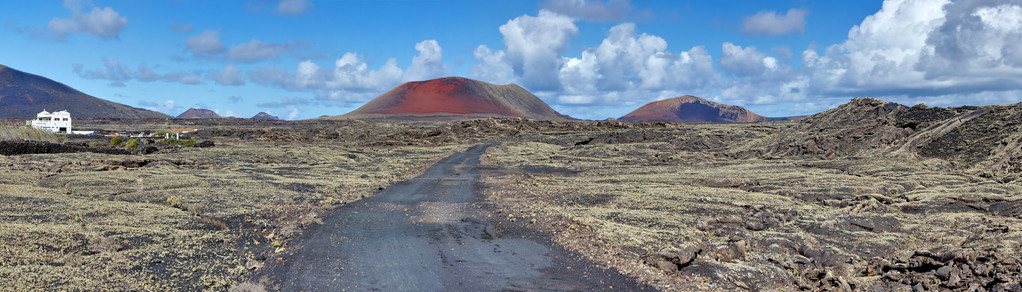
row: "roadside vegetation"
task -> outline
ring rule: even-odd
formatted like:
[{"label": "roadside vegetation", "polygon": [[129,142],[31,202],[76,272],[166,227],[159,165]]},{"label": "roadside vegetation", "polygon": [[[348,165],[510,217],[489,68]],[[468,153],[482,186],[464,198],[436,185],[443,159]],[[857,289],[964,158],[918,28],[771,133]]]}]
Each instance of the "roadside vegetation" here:
[{"label": "roadside vegetation", "polygon": [[[276,260],[294,248],[296,238],[330,209],[371,195],[394,182],[410,178],[435,161],[464,147],[459,145],[368,147],[345,141],[324,140],[286,145],[224,138],[217,141],[222,147],[200,148],[189,147],[146,155],[118,155],[81,152],[75,153],[0,156],[0,242],[0,284],[0,290],[226,290],[243,280],[248,273]],[[130,139],[116,144],[128,148],[138,140]]]},{"label": "roadside vegetation", "polygon": [[22,125],[23,126],[0,126],[0,141],[15,140],[43,141],[44,142],[58,143],[63,141],[63,136],[44,130]]}]

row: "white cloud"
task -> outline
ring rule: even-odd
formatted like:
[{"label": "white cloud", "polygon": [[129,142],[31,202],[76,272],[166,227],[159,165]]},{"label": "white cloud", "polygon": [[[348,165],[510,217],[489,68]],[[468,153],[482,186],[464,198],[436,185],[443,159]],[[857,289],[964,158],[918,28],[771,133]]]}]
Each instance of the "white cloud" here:
[{"label": "white cloud", "polygon": [[546,10],[541,10],[536,17],[525,15],[510,20],[498,29],[504,36],[503,40],[505,47],[504,53],[512,68],[524,86],[537,90],[555,90],[561,87],[558,81],[558,73],[562,62],[561,55],[567,48],[570,38],[578,33],[578,29],[571,18]]},{"label": "white cloud", "polygon": [[496,84],[504,84],[516,82],[516,78],[513,70],[507,59],[504,50],[493,51],[485,45],[479,45],[473,52],[475,60],[470,69],[470,76],[475,79]]},{"label": "white cloud", "polygon": [[105,8],[94,7],[88,12],[82,12],[82,6],[91,6],[91,3],[83,3],[88,5],[84,5],[80,1],[66,0],[64,6],[73,13],[71,18],[54,18],[47,24],[47,29],[56,40],[65,40],[67,35],[77,33],[86,33],[108,39],[114,39],[118,38],[120,32],[128,25],[128,21],[127,17],[121,15],[111,7],[103,7]]},{"label": "white cloud", "polygon": [[244,85],[245,81],[240,69],[233,65],[229,64],[225,66],[224,70],[220,71],[215,70],[208,73],[207,77],[213,80],[218,84],[227,86],[231,86]]},{"label": "white cloud", "polygon": [[446,67],[442,60],[442,50],[436,40],[425,40],[415,45],[415,49],[420,53],[412,59],[412,63],[404,73],[404,81],[416,81],[432,79],[442,77],[446,75]]},{"label": "white cloud", "polygon": [[546,0],[543,5],[544,9],[575,18],[592,21],[609,21],[624,19],[632,9],[630,1],[626,0],[610,0],[606,1],[594,0]]},{"label": "white cloud", "polygon": [[134,80],[145,82],[162,81],[164,82],[179,83],[190,85],[201,84],[201,82],[196,74],[178,71],[166,73],[156,73],[144,63],[140,64],[137,70],[133,71],[123,64],[116,58],[112,59],[102,58],[104,68],[100,69],[85,70],[83,64],[73,64],[73,72],[85,79],[95,79],[112,81],[111,86],[120,87],[125,86],[124,82]]},{"label": "white cloud", "polygon": [[625,23],[611,28],[607,37],[597,47],[583,50],[581,58],[564,58],[563,66],[559,69],[559,78],[564,87],[557,102],[567,104],[588,104],[623,105],[646,101],[664,94],[675,94],[685,92],[694,94],[707,92],[712,86],[720,83],[720,75],[714,71],[712,58],[704,48],[698,47],[676,54],[667,51],[667,42],[660,37],[647,34],[637,34],[635,24]]},{"label": "white cloud", "polygon": [[285,119],[290,120],[294,120],[298,118],[301,113],[301,112],[297,107],[293,106],[288,106],[287,109],[288,111],[286,115]]},{"label": "white cloud", "polygon": [[722,46],[722,54],[718,63],[719,67],[726,72],[741,77],[760,75],[770,69],[767,65],[776,69],[776,59],[771,57],[767,57],[764,53],[760,52],[754,47],[748,47],[743,49],[741,46],[735,45],[729,42],[725,42]]},{"label": "white cloud", "polygon": [[265,43],[254,38],[248,42],[232,46],[227,55],[228,60],[236,62],[258,62],[271,59],[278,60],[280,55],[300,47],[302,43],[294,42],[290,42],[282,44]]},{"label": "white cloud", "polygon": [[224,52],[226,48],[221,40],[219,36],[219,31],[211,30],[205,30],[197,35],[187,38],[185,43],[187,49],[192,51],[195,57],[208,59],[212,58],[217,54]]},{"label": "white cloud", "polygon": [[741,30],[744,34],[757,36],[764,35],[775,35],[792,34],[796,33],[801,34],[805,33],[806,23],[805,17],[808,15],[808,10],[802,9],[789,9],[785,15],[779,15],[773,11],[761,11],[754,15],[746,18],[743,22]]},{"label": "white cloud", "polygon": [[183,108],[182,106],[176,104],[175,100],[166,100],[162,102],[140,101],[138,105],[146,109],[164,113],[174,116],[182,112]]},{"label": "white cloud", "polygon": [[310,0],[281,0],[276,7],[274,11],[280,14],[302,14],[313,8],[313,5]]},{"label": "white cloud", "polygon": [[318,100],[335,103],[364,102],[384,91],[398,85],[403,81],[444,76],[446,70],[442,61],[442,49],[435,40],[426,40],[415,45],[420,54],[413,58],[412,64],[406,71],[397,66],[397,60],[393,58],[387,60],[385,64],[375,70],[370,69],[363,57],[353,52],[346,53],[334,62],[333,68],[324,68],[309,60],[300,62],[293,74],[278,67],[267,67],[247,72],[248,76],[254,83],[296,91],[310,90],[315,92]]},{"label": "white cloud", "polygon": [[811,108],[843,102],[854,96],[873,96],[908,104],[923,102],[933,105],[982,104],[1016,102],[1022,89],[1022,30],[1022,3],[1010,0],[985,1],[965,0],[953,2],[945,0],[886,0],[880,10],[849,30],[847,41],[827,47],[822,52],[811,46],[800,54],[803,68],[791,68],[787,62],[751,47],[743,48],[726,42],[719,64],[721,69],[731,74],[726,86],[719,91],[718,99],[735,103],[760,104],[794,103],[796,107],[807,106]]}]

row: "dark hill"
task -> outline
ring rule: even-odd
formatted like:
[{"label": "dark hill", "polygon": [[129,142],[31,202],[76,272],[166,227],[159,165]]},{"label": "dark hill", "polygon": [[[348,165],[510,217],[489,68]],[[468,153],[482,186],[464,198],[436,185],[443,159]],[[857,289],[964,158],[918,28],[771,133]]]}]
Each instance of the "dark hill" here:
[{"label": "dark hill", "polygon": [[520,117],[541,120],[553,120],[557,121],[570,120],[568,116],[562,115],[550,107],[540,99],[523,88],[515,84],[497,85],[459,77],[450,77],[423,81],[404,83],[381,95],[359,108],[339,117],[356,119],[369,118],[435,118],[458,119],[486,117],[493,116]]},{"label": "dark hill", "polygon": [[217,119],[222,117],[217,114],[213,110],[204,109],[199,109],[191,108],[186,111],[176,117],[176,118],[181,119]]},{"label": "dark hill", "polygon": [[[717,103],[698,97],[688,95],[669,99],[652,102],[641,107],[623,116],[618,120],[631,122],[654,121],[677,122],[701,122],[724,123],[732,122],[743,123],[769,121],[774,119],[761,116],[741,107]],[[778,118],[782,120],[787,118]]]},{"label": "dark hill", "polygon": [[0,118],[30,119],[43,110],[68,110],[75,119],[87,118],[140,119],[154,118],[163,119],[172,117],[161,113],[133,107],[101,99],[88,95],[63,84],[44,77],[23,72],[15,69],[0,65]]},{"label": "dark hill", "polygon": [[808,117],[776,134],[749,144],[737,152],[745,155],[773,157],[790,156],[830,159],[860,156],[879,156],[893,159],[936,158],[946,163],[936,163],[940,169],[959,169],[986,175],[996,175],[1000,173],[1019,173],[1022,169],[1022,103],[999,105],[949,107],[929,107],[922,104],[910,107],[873,98],[855,98],[849,103]]},{"label": "dark hill", "polygon": [[265,112],[259,112],[259,113],[252,117],[252,119],[263,120],[281,120],[276,116],[274,116],[269,114]]}]

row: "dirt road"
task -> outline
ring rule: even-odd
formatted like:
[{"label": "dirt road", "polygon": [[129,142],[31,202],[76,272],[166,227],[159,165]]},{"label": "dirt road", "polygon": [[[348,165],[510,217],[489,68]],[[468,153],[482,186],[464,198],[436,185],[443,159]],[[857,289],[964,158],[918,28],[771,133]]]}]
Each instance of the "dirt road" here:
[{"label": "dirt road", "polygon": [[481,145],[443,159],[417,178],[393,185],[375,196],[338,208],[323,219],[324,223],[307,230],[302,247],[284,261],[267,267],[262,274],[271,279],[271,287],[286,291],[409,291],[579,290],[583,291],[606,290],[653,290],[647,286],[638,286],[635,281],[610,270],[604,270],[572,253],[551,245],[542,235],[530,232],[516,232],[505,234],[483,219],[485,210],[479,205],[476,187],[479,157],[490,145]]}]

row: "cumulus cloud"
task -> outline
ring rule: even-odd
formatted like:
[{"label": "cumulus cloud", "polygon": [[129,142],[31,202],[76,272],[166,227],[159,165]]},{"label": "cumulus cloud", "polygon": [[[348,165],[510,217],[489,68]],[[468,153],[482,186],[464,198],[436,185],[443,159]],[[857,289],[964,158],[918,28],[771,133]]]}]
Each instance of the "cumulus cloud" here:
[{"label": "cumulus cloud", "polygon": [[440,77],[446,72],[442,60],[442,49],[435,40],[426,40],[415,45],[420,54],[412,58],[412,63],[406,71],[397,66],[397,60],[393,58],[389,59],[380,67],[373,71],[361,55],[352,52],[346,53],[334,62],[332,67],[322,67],[310,60],[300,62],[293,74],[279,67],[271,66],[247,72],[249,79],[257,84],[295,91],[313,90],[318,100],[330,103],[364,102],[378,94],[399,84],[403,81]]},{"label": "cumulus cloud", "polygon": [[637,35],[635,23],[624,23],[611,28],[607,37],[597,47],[583,50],[581,58],[564,58],[563,66],[559,69],[559,80],[564,87],[556,102],[564,104],[581,105],[592,104],[615,105],[628,105],[659,98],[677,96],[681,92],[696,93],[705,92],[714,85],[720,83],[720,75],[714,71],[712,58],[704,47],[694,47],[687,51],[675,54],[667,51],[667,42],[660,37],[643,33]]},{"label": "cumulus cloud", "polygon": [[594,0],[546,0],[543,5],[544,9],[575,18],[592,21],[610,21],[624,19],[632,9],[630,1],[626,0],[610,0],[606,1]]},{"label": "cumulus cloud", "polygon": [[847,40],[820,50],[811,46],[801,53],[802,68],[791,68],[788,61],[750,47],[743,47],[729,43],[724,44],[718,66],[728,77],[717,98],[735,103],[766,104],[794,103],[813,108],[846,102],[848,98],[858,96],[874,96],[908,104],[923,102],[934,105],[1016,102],[1022,89],[1022,65],[1019,50],[1022,38],[1022,3],[1009,0],[982,1],[970,0],[958,1],[886,0],[880,10],[849,30]]},{"label": "cumulus cloud", "polygon": [[475,79],[497,84],[503,84],[516,82],[515,73],[507,59],[503,50],[493,51],[485,45],[479,45],[473,52],[475,60],[470,69],[470,76]]},{"label": "cumulus cloud", "polygon": [[419,54],[412,59],[412,63],[404,73],[403,79],[407,81],[414,81],[432,79],[445,76],[446,70],[445,64],[442,61],[442,50],[436,40],[426,40],[414,45]]},{"label": "cumulus cloud", "polygon": [[572,18],[546,10],[541,10],[538,16],[532,16],[524,15],[510,20],[498,29],[502,33],[505,47],[504,54],[516,75],[525,86],[535,90],[555,90],[560,89],[561,85],[558,81],[558,73],[562,63],[561,55],[566,49],[571,37],[575,36],[579,31]]},{"label": "cumulus cloud", "polygon": [[744,77],[760,75],[769,70],[776,70],[778,65],[777,59],[772,57],[767,56],[753,47],[742,48],[741,46],[735,45],[729,42],[725,42],[722,46],[722,54],[718,63],[720,68],[726,72],[740,77]]},{"label": "cumulus cloud", "polygon": [[801,9],[789,9],[785,15],[779,15],[773,11],[762,11],[752,16],[746,18],[743,22],[741,30],[744,34],[757,36],[766,35],[801,34],[805,32],[806,22],[805,18],[809,10]]},{"label": "cumulus cloud", "polygon": [[[501,31],[505,36],[505,49],[495,51],[484,45],[478,46],[474,52],[475,62],[469,70],[473,78],[494,83],[520,82],[525,87],[555,106],[567,106],[573,109],[600,106],[629,106],[686,94],[706,94],[723,81],[721,75],[715,71],[713,59],[704,47],[698,46],[675,54],[667,50],[667,42],[661,37],[638,32],[635,23],[625,23],[614,26],[608,31],[608,35],[598,46],[583,50],[580,57],[560,57],[569,38],[577,31],[571,19],[542,10],[539,17],[524,16],[514,19],[503,26]],[[543,38],[537,35],[551,34],[549,27],[561,28],[560,32]],[[541,39],[538,44],[523,44],[523,39]],[[545,71],[529,72],[533,68],[545,68]],[[530,81],[531,77],[545,82]],[[539,28],[544,32],[533,32]]]},{"label": "cumulus cloud", "polygon": [[302,14],[313,8],[313,5],[310,0],[281,0],[278,4],[274,10],[276,13],[283,14]]},{"label": "cumulus cloud", "polygon": [[244,85],[245,81],[240,69],[233,65],[229,64],[225,66],[224,70],[220,71],[215,70],[208,73],[207,77],[213,80],[218,84],[227,86],[231,86]]},{"label": "cumulus cloud", "polygon": [[72,67],[74,73],[85,79],[94,79],[111,81],[110,85],[117,87],[125,86],[124,82],[134,80],[145,82],[150,82],[159,81],[186,84],[190,85],[201,84],[201,82],[196,74],[178,71],[166,73],[159,73],[155,72],[144,63],[140,64],[137,70],[131,70],[117,59],[111,59],[103,58],[102,61],[104,67],[90,70],[86,70],[82,64],[73,64]]},{"label": "cumulus cloud", "polygon": [[82,33],[89,34],[108,39],[116,39],[121,31],[128,25],[128,18],[121,15],[111,7],[92,7],[88,12],[82,12],[83,6],[91,6],[91,4],[73,0],[65,0],[64,5],[72,14],[72,18],[55,18],[50,21],[46,28],[56,40],[65,40],[68,34]]},{"label": "cumulus cloud", "polygon": [[218,54],[224,52],[226,48],[220,38],[219,31],[213,30],[205,30],[197,35],[187,38],[185,43],[188,50],[192,51],[195,57],[198,58],[209,59],[214,57]]}]

